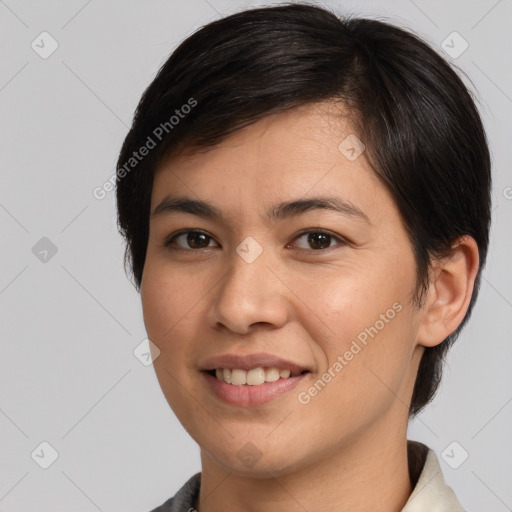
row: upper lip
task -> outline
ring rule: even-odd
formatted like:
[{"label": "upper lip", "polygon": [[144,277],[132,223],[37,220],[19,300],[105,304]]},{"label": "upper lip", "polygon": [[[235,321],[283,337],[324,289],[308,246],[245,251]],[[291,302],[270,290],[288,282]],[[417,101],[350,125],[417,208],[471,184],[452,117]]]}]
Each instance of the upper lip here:
[{"label": "upper lip", "polygon": [[267,353],[257,353],[244,355],[236,354],[227,354],[214,357],[208,359],[202,364],[201,371],[208,371],[223,368],[249,370],[258,367],[267,368],[288,369],[293,373],[303,372],[304,370],[309,371],[307,367],[298,364]]}]

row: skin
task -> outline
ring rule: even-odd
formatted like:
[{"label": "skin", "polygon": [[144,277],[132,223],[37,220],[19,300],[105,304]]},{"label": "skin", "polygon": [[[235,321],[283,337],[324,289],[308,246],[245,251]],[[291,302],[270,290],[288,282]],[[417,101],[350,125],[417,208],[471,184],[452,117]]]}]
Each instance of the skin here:
[{"label": "skin", "polygon": [[[455,242],[452,255],[433,264],[430,288],[421,310],[411,302],[417,281],[412,247],[392,197],[373,172],[363,154],[351,162],[337,147],[353,130],[340,108],[330,103],[318,103],[270,116],[239,131],[212,149],[194,154],[177,150],[155,173],[151,202],[151,212],[167,195],[206,200],[221,210],[226,220],[221,222],[186,213],[152,215],[141,293],[147,335],[161,352],[153,364],[164,395],[183,426],[201,447],[202,489],[195,508],[201,512],[252,511],[400,511],[412,491],[407,462],[406,435],[413,386],[424,347],[439,344],[460,324],[468,307],[478,266],[478,249],[473,239],[466,236]],[[223,354],[245,354],[265,351],[312,369],[296,389],[261,407],[241,408],[226,404],[213,395],[199,369],[207,358]],[[326,194],[335,195],[359,208],[369,220],[319,209],[273,223],[264,216],[268,207],[280,202]],[[398,302],[402,308],[332,380],[305,405],[298,402],[298,394],[309,389],[350,347],[353,341]],[[185,235],[168,248],[164,240],[181,228],[200,229],[209,235],[199,248],[191,248]],[[247,263],[235,250],[248,235],[254,238],[264,250],[252,263]],[[322,251],[308,243],[307,235],[296,236],[303,229],[331,231]],[[236,454],[250,441],[262,457],[249,468]]]}]

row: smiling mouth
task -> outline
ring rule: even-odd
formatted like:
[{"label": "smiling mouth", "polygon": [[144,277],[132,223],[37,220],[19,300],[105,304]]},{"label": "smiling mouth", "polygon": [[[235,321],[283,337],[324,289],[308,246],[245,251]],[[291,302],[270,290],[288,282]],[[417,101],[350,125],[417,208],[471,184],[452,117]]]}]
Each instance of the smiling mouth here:
[{"label": "smiling mouth", "polygon": [[275,382],[279,380],[283,380],[299,376],[311,372],[304,370],[292,373],[289,369],[281,369],[273,367],[265,368],[261,367],[257,367],[246,371],[243,369],[219,368],[205,371],[222,382],[236,386],[256,386],[261,385],[267,382]]}]

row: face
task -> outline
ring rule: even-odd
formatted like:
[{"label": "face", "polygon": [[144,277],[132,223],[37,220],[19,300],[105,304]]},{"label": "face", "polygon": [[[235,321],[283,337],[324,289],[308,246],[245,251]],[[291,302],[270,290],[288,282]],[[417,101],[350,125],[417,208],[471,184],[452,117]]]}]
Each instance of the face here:
[{"label": "face", "polygon": [[372,444],[368,440],[405,434],[409,404],[421,352],[416,342],[420,318],[412,302],[417,276],[412,248],[392,197],[371,169],[348,123],[337,107],[324,103],[302,107],[266,118],[242,130],[214,148],[194,154],[175,153],[155,174],[151,203],[150,232],[141,290],[144,320],[149,338],[161,352],[153,364],[165,397],[182,424],[214,463],[232,471],[258,476],[269,472],[278,475],[304,468],[343,451]]}]

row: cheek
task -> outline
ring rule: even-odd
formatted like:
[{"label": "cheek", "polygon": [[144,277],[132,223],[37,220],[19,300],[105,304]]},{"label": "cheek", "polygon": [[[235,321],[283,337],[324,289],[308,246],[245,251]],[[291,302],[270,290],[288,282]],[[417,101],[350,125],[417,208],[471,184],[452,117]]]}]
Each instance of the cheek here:
[{"label": "cheek", "polygon": [[299,391],[299,410],[308,417],[315,418],[315,423],[320,425],[326,436],[337,437],[341,431],[348,435],[375,422],[393,407],[405,415],[408,398],[405,384],[409,381],[412,350],[409,342],[411,334],[410,311],[404,307],[398,312],[386,309],[382,310],[388,322],[369,314],[367,318],[373,318],[365,323],[346,317],[346,322],[340,317],[337,334],[329,338],[325,338],[323,347],[328,363]]},{"label": "cheek", "polygon": [[149,339],[159,347],[161,354],[160,364],[164,359],[171,364],[175,357],[167,357],[171,354],[181,350],[179,340],[188,339],[185,334],[190,327],[190,319],[195,313],[200,301],[200,290],[191,285],[191,280],[183,273],[149,262],[145,266],[141,287],[141,298],[144,322]]},{"label": "cheek", "polygon": [[[375,331],[372,327],[377,323],[379,334],[390,331],[390,325],[396,323],[395,318],[399,316],[397,310],[409,303],[409,296],[414,280],[414,266],[404,257],[399,265],[391,258],[374,258],[369,253],[355,255],[336,265],[312,267],[309,271],[298,276],[290,273],[286,281],[292,284],[294,295],[300,298],[300,321],[306,329],[313,328],[313,338],[330,350],[343,351],[347,345],[360,334],[364,342],[366,328]],[[400,275],[396,272],[400,267]]]},{"label": "cheek", "polygon": [[322,354],[323,365],[315,379],[324,377],[330,382],[324,386],[320,383],[317,390],[305,389],[306,393],[323,398],[314,398],[317,403],[330,402],[328,410],[340,412],[336,421],[345,421],[344,415],[347,410],[358,411],[363,415],[374,413],[400,395],[404,380],[408,378],[415,337],[415,310],[410,304],[410,293],[415,281],[415,268],[413,259],[403,254],[400,266],[391,258],[360,265],[355,264],[327,272],[320,269],[300,280],[296,290],[298,296],[307,297],[308,312],[305,307],[302,323],[305,328],[304,319],[309,317],[310,333]]},{"label": "cheek", "polygon": [[148,338],[159,348],[160,353],[153,363],[154,370],[166,400],[190,435],[195,438],[198,426],[194,418],[204,413],[189,398],[196,384],[191,377],[191,368],[187,363],[190,359],[190,345],[187,341],[194,338],[193,331],[195,327],[192,318],[197,315],[200,297],[199,290],[190,284],[192,278],[181,272],[172,271],[165,266],[158,265],[151,261],[145,266],[141,288],[141,294],[144,322]]}]

